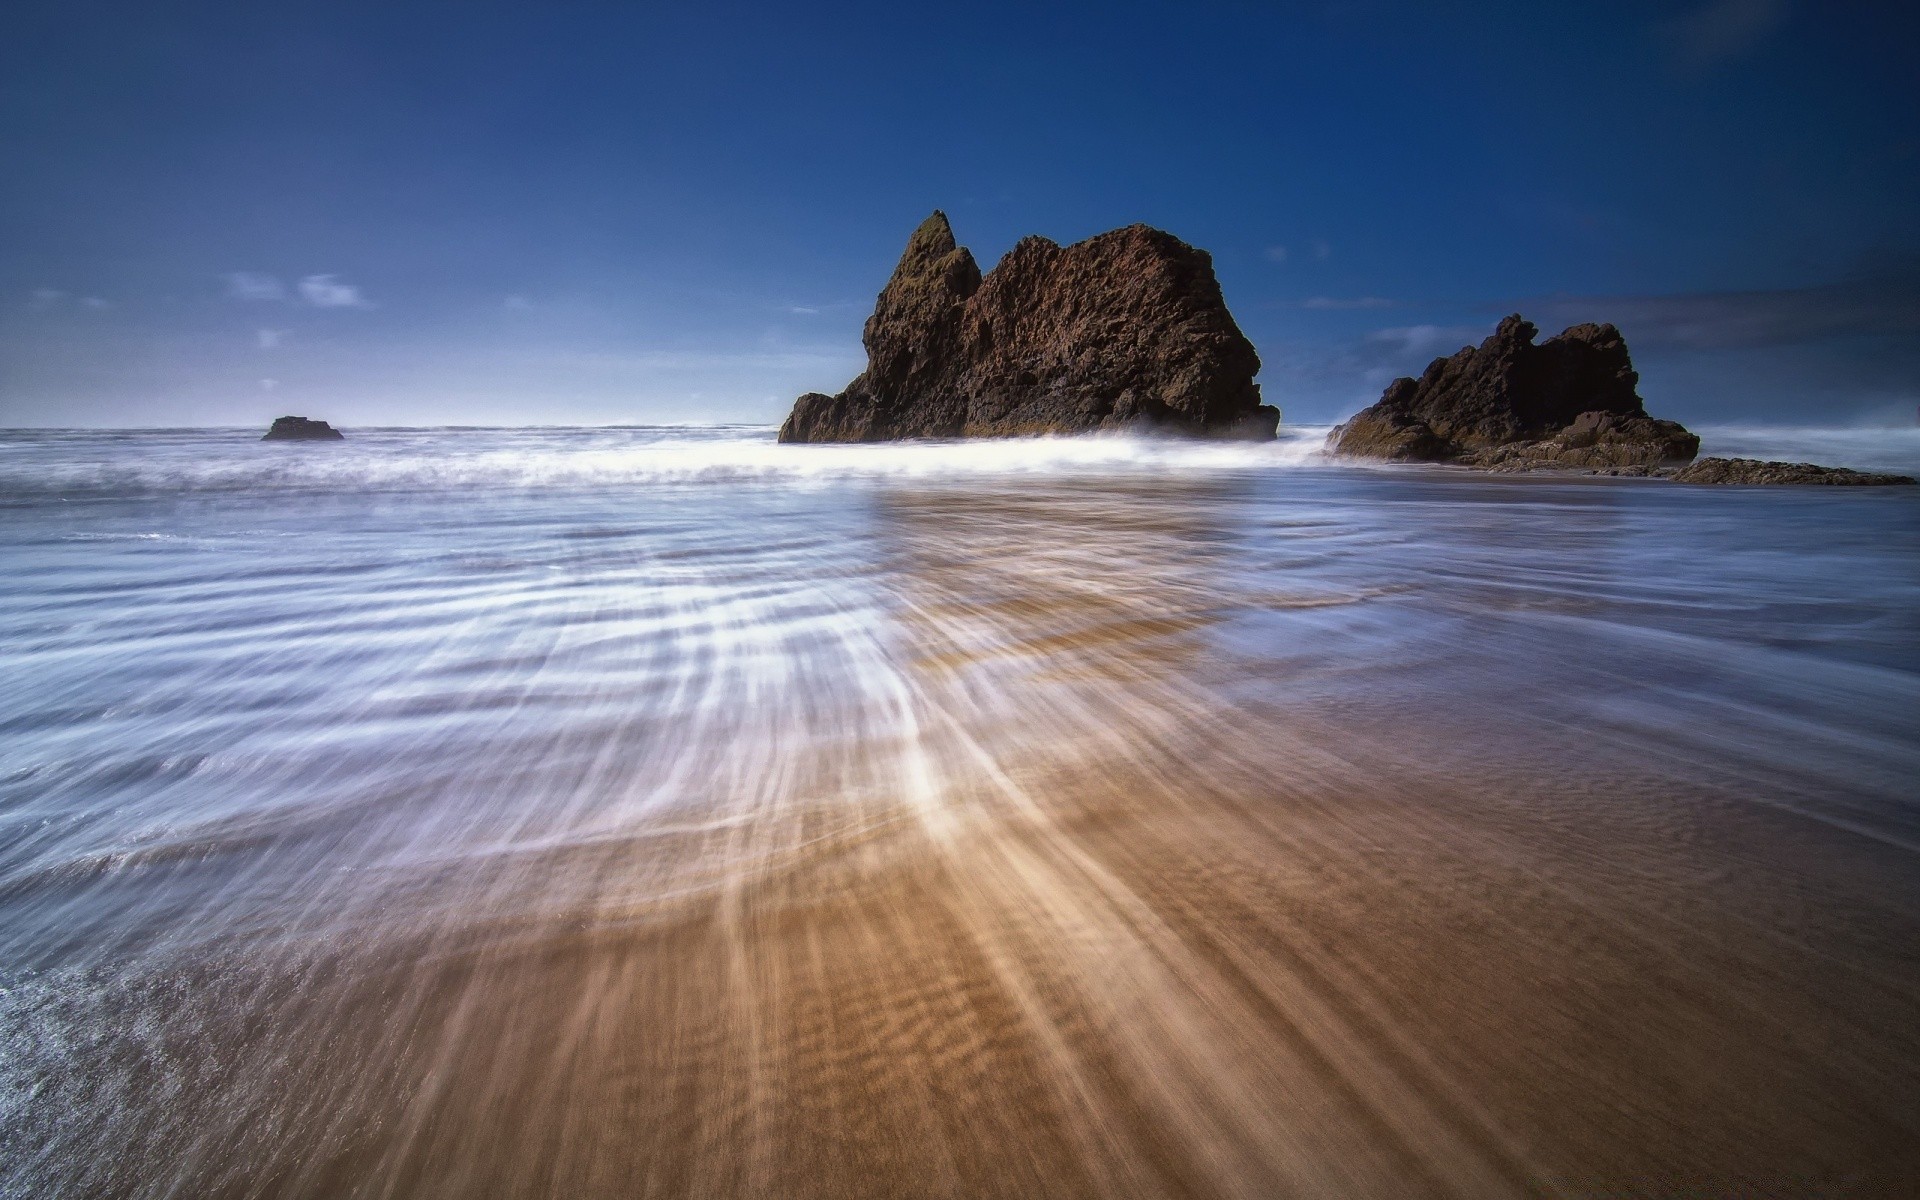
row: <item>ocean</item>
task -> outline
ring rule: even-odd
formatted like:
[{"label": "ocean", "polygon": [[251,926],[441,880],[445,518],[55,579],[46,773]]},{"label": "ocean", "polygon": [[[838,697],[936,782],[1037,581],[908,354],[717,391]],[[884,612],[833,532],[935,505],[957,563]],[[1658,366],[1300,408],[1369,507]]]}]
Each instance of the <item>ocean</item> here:
[{"label": "ocean", "polygon": [[[133,1196],[1494,1195],[1860,1191],[1920,1179],[1920,488],[1728,488],[1326,462],[1319,427],[1261,446],[1098,437],[844,447],[776,445],[770,427],[350,429],[344,443],[259,443],[257,430],[0,431],[0,1194]],[[1703,451],[1920,473],[1920,431],[1706,428]]]}]

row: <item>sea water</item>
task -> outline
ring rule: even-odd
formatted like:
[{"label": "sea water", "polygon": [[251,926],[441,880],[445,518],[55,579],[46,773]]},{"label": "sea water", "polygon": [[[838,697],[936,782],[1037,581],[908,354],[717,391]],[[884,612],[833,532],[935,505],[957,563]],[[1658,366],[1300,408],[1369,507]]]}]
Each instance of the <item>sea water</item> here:
[{"label": "sea water", "polygon": [[[0,1192],[144,1195],[438,1192],[831,1190],[834,1137],[864,1137],[845,1115],[812,1142],[821,1174],[781,1175],[807,1138],[782,1132],[780,1109],[839,1085],[773,1054],[783,1006],[840,986],[832,964],[782,977],[760,956],[783,919],[820,955],[808,905],[858,887],[834,873],[770,902],[768,880],[926,859],[951,872],[953,893],[819,924],[890,940],[903,957],[937,924],[970,945],[1039,1065],[998,1073],[1008,1050],[989,1039],[940,1067],[990,1109],[1025,1071],[1091,1192],[1365,1185],[1424,1161],[1427,1181],[1461,1193],[1627,1171],[1636,1134],[1529,1159],[1497,1105],[1472,1138],[1385,1081],[1418,1071],[1385,1034],[1344,1042],[1312,1019],[1290,1037],[1334,1062],[1360,1044],[1347,1089],[1381,1088],[1386,1124],[1238,1104],[1279,1017],[1228,1018],[1190,934],[1164,864],[1129,886],[1100,823],[1127,820],[1185,844],[1250,815],[1207,805],[1341,813],[1333,796],[1392,795],[1402,817],[1339,825],[1320,851],[1262,849],[1233,895],[1298,880],[1301,909],[1263,900],[1283,942],[1336,887],[1307,877],[1342,854],[1376,898],[1415,894],[1393,866],[1452,845],[1439,815],[1503,856],[1662,906],[1707,885],[1646,864],[1678,846],[1721,887],[1811,837],[1824,857],[1780,927],[1910,1003],[1920,805],[1920,488],[1701,488],[1633,478],[1519,477],[1326,461],[1323,429],[1289,429],[1267,446],[1096,437],[865,446],[779,446],[768,428],[349,429],[343,443],[261,443],[252,430],[11,431],[0,445]],[[938,1189],[980,1195],[983,1178],[1045,1186],[1046,1156],[980,1114],[872,1143],[888,1163],[946,1144]],[[649,988],[710,972],[701,1003],[662,991],[641,1024],[669,1041],[594,1041],[634,982],[571,967],[496,1014],[484,1005],[538,972],[512,956],[605,936]],[[1707,429],[1703,450],[1920,472],[1917,432]],[[868,998],[908,1060],[973,993],[953,983]],[[606,1097],[641,1045],[690,1090],[623,1109]],[[631,939],[694,910],[733,933],[654,952]],[[947,1105],[882,1071],[869,1124],[891,1128],[890,1105]],[[1910,1036],[1855,1027],[1860,1052],[1910,1063]],[[777,993],[767,1016],[707,1019],[746,988]],[[698,1110],[671,1140],[636,1143],[633,1127]],[[1438,1064],[1453,1109],[1494,1103]],[[686,1097],[732,1079],[725,1114]],[[1489,874],[1472,904],[1510,911]],[[1654,846],[1639,866],[1606,837]],[[1123,1108],[1161,1132],[1122,1135]],[[1745,891],[1710,911],[1752,914]],[[1254,978],[1280,959],[1246,948]],[[1781,1126],[1740,1125],[1757,1145]]]}]

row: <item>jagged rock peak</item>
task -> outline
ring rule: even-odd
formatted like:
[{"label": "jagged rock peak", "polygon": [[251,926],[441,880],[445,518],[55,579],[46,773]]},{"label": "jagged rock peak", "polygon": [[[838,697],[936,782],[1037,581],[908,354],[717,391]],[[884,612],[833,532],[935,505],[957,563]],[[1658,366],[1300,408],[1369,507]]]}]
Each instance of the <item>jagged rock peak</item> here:
[{"label": "jagged rock peak", "polygon": [[953,252],[959,248],[947,216],[943,211],[936,209],[913,231],[902,259],[902,263],[918,258],[937,258]]},{"label": "jagged rock peak", "polygon": [[837,395],[810,393],[799,398],[780,435],[782,441],[873,441],[912,437],[999,436],[1125,428],[1153,428],[1212,436],[1273,437],[1278,411],[1259,403],[1258,357],[1226,310],[1208,255],[1163,232],[1137,224],[1063,247],[1043,237],[1025,237],[983,278],[970,252],[957,244],[945,215],[937,210],[914,231],[863,332],[868,368]]},{"label": "jagged rock peak", "polygon": [[945,214],[937,210],[916,228],[909,240],[881,298],[904,291],[917,291],[929,286],[945,290],[963,300],[978,286],[981,275],[969,250],[957,244]]}]

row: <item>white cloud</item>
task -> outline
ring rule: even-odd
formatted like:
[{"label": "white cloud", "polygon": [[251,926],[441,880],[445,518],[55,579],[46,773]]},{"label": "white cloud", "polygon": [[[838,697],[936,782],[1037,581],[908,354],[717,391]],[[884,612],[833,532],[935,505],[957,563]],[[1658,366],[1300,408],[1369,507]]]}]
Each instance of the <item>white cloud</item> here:
[{"label": "white cloud", "polygon": [[262,391],[271,392],[277,389],[279,385],[279,380],[270,378],[264,378],[258,381]]},{"label": "white cloud", "polygon": [[1789,14],[1788,0],[1715,0],[1657,28],[1668,43],[1679,67],[1697,69],[1711,68],[1747,55],[1784,24]]},{"label": "white cloud", "polygon": [[1266,248],[1264,252],[1266,258],[1275,263],[1286,263],[1289,253],[1287,247],[1283,245],[1271,245]]},{"label": "white cloud", "polygon": [[812,316],[841,311],[856,307],[856,303],[845,301],[813,301],[809,302],[779,302],[768,305],[773,310],[787,315]]},{"label": "white cloud", "polygon": [[331,274],[308,275],[299,282],[298,290],[302,298],[312,306],[324,308],[369,308],[373,305],[364,298],[356,285],[336,282],[336,276]]},{"label": "white cloud", "polygon": [[111,307],[108,301],[96,296],[88,296],[76,299],[63,290],[48,288],[38,288],[29,293],[26,307],[32,312],[45,312],[65,305],[71,300],[79,306],[96,311]]},{"label": "white cloud", "polygon": [[517,311],[529,311],[533,306],[527,296],[515,294],[506,296],[503,301],[503,307],[508,310]]},{"label": "white cloud", "polygon": [[273,276],[257,272],[239,271],[228,273],[225,277],[228,287],[227,294],[229,298],[253,302],[272,302],[284,300],[286,296],[285,288],[279,280]]},{"label": "white cloud", "polygon": [[1310,244],[1313,255],[1318,260],[1324,261],[1330,258],[1333,252],[1331,244],[1325,240],[1316,238],[1312,240]]},{"label": "white cloud", "polygon": [[257,343],[260,349],[270,349],[278,347],[291,332],[290,330],[261,328],[257,330]]},{"label": "white cloud", "polygon": [[1386,298],[1369,296],[1347,299],[1320,296],[1309,298],[1301,303],[1302,308],[1313,310],[1361,310],[1390,308],[1395,306],[1395,302]]},{"label": "white cloud", "polygon": [[1444,349],[1450,352],[1485,336],[1486,330],[1473,326],[1445,326],[1423,324],[1411,326],[1384,328],[1368,334],[1366,340],[1384,352],[1396,357],[1432,355]]}]

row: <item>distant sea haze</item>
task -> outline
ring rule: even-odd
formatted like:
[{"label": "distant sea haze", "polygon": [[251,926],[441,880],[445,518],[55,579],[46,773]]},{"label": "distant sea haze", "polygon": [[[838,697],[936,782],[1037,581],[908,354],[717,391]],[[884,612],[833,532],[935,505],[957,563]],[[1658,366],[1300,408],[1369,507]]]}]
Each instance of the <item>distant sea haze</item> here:
[{"label": "distant sea haze", "polygon": [[[344,429],[344,443],[259,443],[257,430],[0,431],[0,1195],[1132,1196],[1438,1195],[1834,1193],[1893,1194],[1920,1174],[1920,959],[1920,499],[1913,488],[1695,488],[1652,479],[1487,476],[1443,467],[1328,463],[1321,426],[1264,445],[1103,437],[863,446],[776,446],[771,428]],[[1702,452],[1920,473],[1920,432],[1704,427]]]}]

